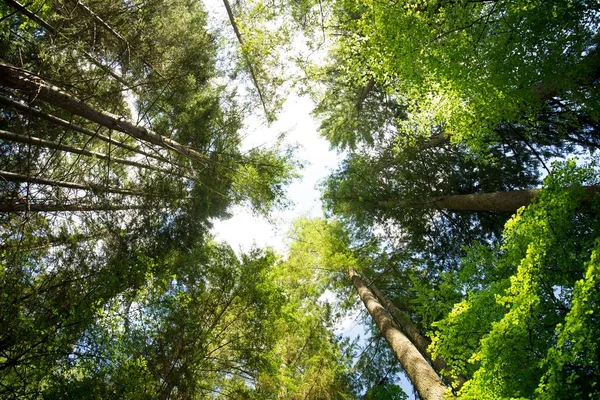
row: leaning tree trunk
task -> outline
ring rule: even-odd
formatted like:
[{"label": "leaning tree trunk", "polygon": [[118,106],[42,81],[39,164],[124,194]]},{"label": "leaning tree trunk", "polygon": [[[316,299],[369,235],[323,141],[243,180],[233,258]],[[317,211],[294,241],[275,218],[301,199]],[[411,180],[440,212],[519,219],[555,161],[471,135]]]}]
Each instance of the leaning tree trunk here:
[{"label": "leaning tree trunk", "polygon": [[[456,211],[469,211],[476,212],[480,211],[497,212],[516,212],[520,207],[527,206],[540,191],[540,189],[528,189],[524,190],[517,190],[505,192],[498,192],[474,194],[452,195],[434,197],[429,199],[425,199],[422,203],[415,203],[407,204],[401,201],[394,201],[390,200],[377,202],[377,206],[389,208],[402,207],[444,209]],[[600,192],[600,185],[583,186],[583,188],[590,197]]]},{"label": "leaning tree trunk", "polygon": [[228,0],[223,0],[228,16],[231,25],[241,47],[241,52],[245,60],[249,70],[251,78],[257,91],[260,100],[264,111],[267,118],[269,118],[269,113],[266,102],[265,97],[264,97],[252,63],[249,57],[248,57],[246,49],[244,47],[244,42],[240,32],[232,9],[230,4]]},{"label": "leaning tree trunk", "polygon": [[13,142],[29,144],[50,149],[53,149],[62,151],[96,158],[101,160],[108,161],[118,164],[131,166],[142,169],[146,169],[154,171],[159,171],[168,174],[172,174],[172,171],[152,165],[140,163],[132,160],[125,159],[94,151],[67,145],[36,137],[22,135],[0,129],[0,139]]},{"label": "leaning tree trunk", "polygon": [[172,164],[172,162],[159,155],[149,153],[144,151],[139,148],[121,142],[112,138],[86,128],[78,126],[73,123],[44,112],[35,108],[3,96],[0,96],[0,103],[5,104],[27,115],[32,115],[68,129],[78,132],[90,137],[95,138],[115,146],[146,157],[152,158],[159,161],[170,163]]},{"label": "leaning tree trunk", "polygon": [[427,349],[431,342],[428,338],[421,334],[417,327],[406,313],[397,308],[391,300],[386,296],[373,283],[368,286],[374,293],[377,298],[392,316],[399,327],[425,358],[430,361],[435,370],[441,374],[452,386],[454,390],[459,390],[466,380],[462,375],[456,379],[449,374],[448,367],[443,358],[439,355],[435,360]]},{"label": "leaning tree trunk", "polygon": [[139,210],[148,208],[147,206],[137,205],[126,205],[104,204],[93,204],[79,203],[69,204],[43,203],[39,204],[18,202],[20,203],[6,204],[0,204],[0,213],[31,212],[90,212],[113,211]]},{"label": "leaning tree trunk", "polygon": [[174,140],[162,136],[150,130],[129,121],[124,118],[102,110],[97,110],[83,101],[29,72],[0,61],[0,84],[10,87],[24,93],[31,94],[48,103],[65,110],[73,114],[78,115],[107,128],[122,132],[140,140],[163,148],[172,150],[190,159],[206,162],[208,158],[199,152]]},{"label": "leaning tree trunk", "polygon": [[379,303],[372,291],[367,287],[359,275],[355,271],[350,270],[349,275],[361,299],[380,330],[381,334],[385,338],[399,362],[400,362],[417,391],[421,399],[426,400],[440,400],[445,398],[444,396],[448,388],[444,384],[433,368],[426,360],[413,344],[396,325],[387,313],[383,306]]}]

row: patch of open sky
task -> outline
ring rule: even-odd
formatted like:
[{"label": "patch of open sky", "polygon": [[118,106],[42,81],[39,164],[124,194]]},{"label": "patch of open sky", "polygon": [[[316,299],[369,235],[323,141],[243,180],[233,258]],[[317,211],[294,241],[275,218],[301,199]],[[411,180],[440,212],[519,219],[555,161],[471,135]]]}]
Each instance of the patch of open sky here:
[{"label": "patch of open sky", "polygon": [[[254,246],[272,248],[282,255],[287,253],[287,234],[294,220],[300,217],[324,217],[317,185],[339,166],[345,155],[331,150],[329,143],[318,134],[318,123],[311,114],[315,105],[309,98],[300,96],[292,89],[273,124],[268,124],[258,103],[246,117],[244,127],[241,133],[243,151],[255,148],[272,148],[278,144],[297,147],[296,158],[303,166],[300,178],[295,180],[287,189],[287,197],[292,203],[290,207],[282,210],[275,210],[268,218],[255,215],[248,207],[238,206],[230,210],[232,216],[229,220],[213,220],[213,230],[216,240],[226,242],[238,253],[247,252]],[[209,29],[215,33],[220,41],[226,41],[232,46],[238,45],[231,27],[222,1],[214,0],[203,0],[208,12]],[[364,309],[362,305],[337,322],[334,330],[335,334],[351,340],[358,339],[358,343],[363,346],[368,335],[363,321]],[[411,399],[415,398],[414,390],[405,375],[401,374],[394,381],[402,386]],[[248,82],[239,82],[236,76],[235,81],[239,83],[237,94],[242,97],[252,90]],[[334,303],[338,300],[333,292],[328,291],[318,300]],[[228,62],[232,63],[231,59],[220,59],[217,63],[227,70],[232,70]],[[225,51],[225,57],[237,57],[231,47]],[[302,38],[295,38],[294,47],[302,47]],[[312,53],[308,55],[323,60],[324,50],[321,55]],[[241,104],[247,103],[242,99]],[[290,69],[296,68],[293,64]]]}]

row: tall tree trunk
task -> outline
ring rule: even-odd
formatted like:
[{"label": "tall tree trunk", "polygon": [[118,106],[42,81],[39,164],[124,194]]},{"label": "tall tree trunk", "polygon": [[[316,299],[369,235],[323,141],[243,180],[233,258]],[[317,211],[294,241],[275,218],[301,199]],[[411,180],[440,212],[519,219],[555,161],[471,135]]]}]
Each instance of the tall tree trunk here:
[{"label": "tall tree trunk", "polygon": [[455,380],[448,372],[448,367],[443,358],[439,355],[436,359],[432,359],[432,355],[427,349],[431,342],[428,338],[421,334],[418,328],[412,321],[409,315],[403,311],[399,310],[389,298],[383,294],[376,285],[372,283],[368,286],[374,293],[377,298],[392,316],[399,327],[426,359],[430,361],[435,370],[439,373],[452,385],[453,389],[458,390],[466,380],[464,377],[460,376]]},{"label": "tall tree trunk", "polygon": [[45,29],[51,34],[55,34],[56,32],[55,28],[34,13],[27,9],[26,7],[15,0],[6,0],[4,1],[14,8],[18,10],[18,11],[37,23]]},{"label": "tall tree trunk", "polygon": [[160,155],[150,154],[138,148],[121,142],[89,129],[81,127],[65,120],[14,100],[1,96],[0,97],[0,103],[8,105],[25,114],[30,114],[51,122],[57,125],[83,134],[100,140],[120,148],[160,161],[172,163]]},{"label": "tall tree trunk", "polygon": [[36,146],[77,154],[98,158],[98,159],[113,162],[119,164],[131,166],[138,168],[162,172],[166,174],[176,174],[172,171],[151,165],[145,164],[130,160],[112,156],[105,154],[72,146],[66,145],[48,140],[30,136],[21,135],[3,130],[0,129],[0,139],[15,142],[35,145]]},{"label": "tall tree trunk", "polygon": [[368,311],[376,323],[382,335],[387,341],[399,362],[401,363],[411,381],[415,387],[422,400],[441,400],[445,398],[444,396],[447,388],[435,371],[413,344],[396,325],[387,313],[383,306],[379,303],[372,291],[368,288],[360,277],[355,271],[350,270],[348,274],[360,296]]},{"label": "tall tree trunk", "polygon": [[[437,209],[445,209],[457,211],[467,211],[516,212],[521,206],[527,206],[540,191],[540,189],[528,189],[526,190],[517,190],[506,192],[498,192],[475,194],[453,195],[434,197],[426,200],[421,203],[406,204],[399,201],[392,201],[390,200],[377,202],[378,206],[391,208],[398,207],[432,208]],[[600,192],[600,185],[584,186],[583,188],[590,197]]]},{"label": "tall tree trunk", "polygon": [[228,16],[231,25],[241,47],[241,51],[244,58],[248,67],[252,80],[257,91],[267,119],[271,119],[266,103],[266,101],[261,90],[255,71],[251,62],[245,51],[243,39],[240,32],[234,17],[232,9],[228,0],[223,0]]},{"label": "tall tree trunk", "polygon": [[7,171],[0,170],[0,178],[5,181],[37,184],[81,190],[90,191],[96,194],[107,193],[124,194],[122,195],[145,197],[151,197],[146,192],[110,187],[105,187],[101,185],[91,184],[85,184],[73,182],[61,181],[19,174]]},{"label": "tall tree trunk", "polygon": [[75,243],[83,243],[94,239],[98,239],[106,236],[107,231],[101,231],[93,234],[75,234],[64,236],[59,235],[37,236],[29,236],[25,239],[13,239],[0,243],[0,251],[15,247],[19,252],[26,251],[33,251],[47,248],[67,245]]},{"label": "tall tree trunk", "polygon": [[41,204],[19,203],[15,203],[13,204],[0,204],[0,213],[29,212],[89,212],[110,211],[133,210],[138,210],[146,208],[146,206],[136,205],[125,205],[103,204]]},{"label": "tall tree trunk", "polygon": [[[4,0],[10,5],[45,29],[50,34],[69,40],[65,35],[58,31],[46,21],[38,16],[34,13],[28,10],[26,6],[22,5],[16,0]],[[79,49],[86,59],[110,75],[125,86],[126,88],[133,87],[123,77],[119,75],[111,68],[103,63],[98,59],[83,49]]]},{"label": "tall tree trunk", "polygon": [[0,83],[17,90],[32,95],[73,114],[78,115],[107,128],[122,132],[145,142],[153,144],[163,148],[173,150],[187,158],[202,162],[208,161],[207,157],[197,151],[145,128],[137,125],[126,119],[105,111],[97,110],[81,100],[36,76],[26,71],[0,61]]}]

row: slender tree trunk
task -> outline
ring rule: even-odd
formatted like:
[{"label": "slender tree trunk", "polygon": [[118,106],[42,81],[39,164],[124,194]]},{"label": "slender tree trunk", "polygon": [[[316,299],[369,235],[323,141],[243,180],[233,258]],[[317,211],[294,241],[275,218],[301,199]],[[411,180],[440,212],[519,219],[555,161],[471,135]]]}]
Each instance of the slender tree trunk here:
[{"label": "slender tree trunk", "polygon": [[30,114],[66,128],[100,140],[115,146],[159,161],[167,162],[169,161],[162,157],[148,153],[133,146],[128,145],[119,141],[106,136],[94,131],[78,126],[73,123],[41,111],[37,109],[5,97],[0,96],[0,103],[8,105],[23,113]]},{"label": "slender tree trunk", "polygon": [[187,158],[206,163],[207,157],[197,151],[136,124],[116,115],[101,110],[97,110],[70,94],[34,75],[28,72],[0,61],[0,83],[7,86],[41,99],[55,106],[99,124],[109,129],[120,131],[145,142],[167,149],[173,150]]},{"label": "slender tree trunk", "polygon": [[[398,201],[383,201],[376,203],[381,207],[407,207],[424,208],[445,209],[457,211],[471,211],[475,212],[479,211],[500,212],[515,212],[521,207],[529,205],[532,200],[540,191],[540,189],[529,189],[527,190],[517,190],[506,192],[498,192],[475,194],[453,195],[435,197],[428,199],[421,203],[415,203],[408,205]],[[582,187],[590,197],[600,192],[600,185]]]},{"label": "slender tree trunk", "polygon": [[377,300],[375,296],[355,271],[350,270],[349,275],[361,299],[380,330],[381,334],[387,341],[399,362],[401,363],[407,374],[420,396],[424,400],[439,400],[443,399],[447,388],[435,371],[413,344],[401,331],[387,313],[384,308]]},{"label": "slender tree trunk", "polygon": [[138,210],[146,208],[145,206],[137,205],[125,205],[103,204],[40,204],[18,203],[13,204],[0,204],[0,212],[3,213],[28,212],[88,212],[109,211],[132,210]]},{"label": "slender tree trunk", "polygon": [[241,47],[241,51],[244,58],[248,67],[252,80],[257,91],[262,105],[267,118],[270,119],[265,99],[262,92],[255,72],[251,62],[245,52],[243,39],[240,32],[234,17],[232,9],[228,0],[223,0],[228,16],[231,25]]},{"label": "slender tree trunk", "polygon": [[[87,14],[98,23],[107,31],[113,36],[121,41],[126,45],[128,54],[130,56],[133,50],[126,38],[89,8],[78,0],[71,0],[78,8]],[[164,78],[164,76],[150,63],[144,59],[141,59],[141,61],[160,77]]]},{"label": "slender tree trunk", "polygon": [[90,191],[96,194],[109,193],[120,194],[132,196],[138,196],[140,197],[147,196],[149,194],[139,191],[109,187],[105,187],[101,185],[76,183],[76,182],[61,181],[19,174],[0,170],[0,179],[7,181],[38,184],[59,187]]},{"label": "slender tree trunk", "polygon": [[[67,39],[66,36],[59,32],[51,25],[46,21],[29,10],[28,10],[26,6],[22,5],[16,0],[4,0],[24,15],[38,24],[51,34]],[[103,64],[103,63],[91,54],[81,49],[78,50],[92,63],[110,75],[126,87],[130,87],[129,83],[108,66]]]},{"label": "slender tree trunk", "polygon": [[55,34],[56,32],[55,28],[34,13],[29,10],[24,6],[15,0],[3,0],[7,3],[29,18],[37,23],[45,29],[51,34]]},{"label": "slender tree trunk", "polygon": [[439,355],[434,361],[431,354],[427,349],[431,342],[428,338],[421,334],[419,330],[406,313],[398,309],[391,300],[380,291],[377,286],[372,283],[369,287],[378,299],[392,316],[399,327],[426,359],[430,361],[435,370],[439,373],[452,385],[455,390],[459,390],[466,380],[464,377],[460,376],[455,380],[448,372],[448,367],[443,358]]},{"label": "slender tree trunk", "polygon": [[162,168],[151,165],[139,163],[135,161],[120,158],[93,151],[66,145],[31,136],[21,135],[3,130],[0,129],[0,138],[9,141],[35,145],[36,146],[43,147],[86,156],[98,158],[98,159],[113,162],[119,164],[131,166],[138,168],[162,172],[166,174],[173,174],[173,172]]},{"label": "slender tree trunk", "polygon": [[80,2],[79,0],[71,0],[71,2],[91,17],[102,26],[115,37],[122,41],[129,47],[129,45],[126,39],[95,13],[88,7]]},{"label": "slender tree trunk", "polygon": [[356,109],[360,112],[362,108],[363,103],[369,94],[373,89],[374,88],[376,83],[373,77],[371,77],[363,90],[362,90],[356,105]]},{"label": "slender tree trunk", "polygon": [[51,247],[55,247],[75,243],[83,243],[95,239],[101,238],[107,234],[107,231],[102,231],[94,234],[76,234],[65,236],[56,236],[54,235],[29,237],[23,240],[13,239],[15,240],[8,240],[0,244],[0,250],[4,250],[10,248],[15,248],[19,251],[32,251]]}]

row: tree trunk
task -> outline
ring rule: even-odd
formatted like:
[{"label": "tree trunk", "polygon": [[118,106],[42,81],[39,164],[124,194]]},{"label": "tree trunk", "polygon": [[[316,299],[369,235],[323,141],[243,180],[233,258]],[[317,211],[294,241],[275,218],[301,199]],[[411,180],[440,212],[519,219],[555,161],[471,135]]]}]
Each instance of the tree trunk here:
[{"label": "tree trunk", "polygon": [[[516,212],[520,207],[527,206],[540,191],[540,189],[528,189],[526,190],[517,190],[506,192],[498,192],[475,194],[453,195],[435,197],[427,200],[421,203],[406,204],[396,201],[383,201],[376,203],[382,207],[407,207],[422,208],[445,209],[456,211],[469,211],[476,212],[480,211],[499,212]],[[600,185],[584,186],[583,188],[590,197],[600,192]]]},{"label": "tree trunk", "polygon": [[101,238],[107,234],[107,231],[103,231],[93,234],[75,234],[64,236],[49,235],[47,236],[35,236],[22,239],[12,239],[0,244],[0,251],[9,249],[10,248],[15,248],[18,252],[27,251],[33,251],[53,247],[68,245],[74,243],[83,243],[95,239]]},{"label": "tree trunk", "polygon": [[240,32],[234,17],[232,9],[228,0],[223,0],[228,16],[231,25],[241,47],[241,51],[244,58],[248,67],[252,80],[257,91],[267,119],[270,119],[270,114],[267,109],[266,102],[260,87],[258,80],[251,62],[245,51],[244,46],[243,39]]},{"label": "tree trunk", "polygon": [[148,194],[144,192],[110,187],[105,187],[101,185],[89,184],[84,184],[73,182],[61,181],[19,174],[0,170],[0,178],[5,181],[16,182],[39,184],[80,190],[91,191],[96,194],[105,193],[112,193],[133,196],[148,196]]},{"label": "tree trunk", "polygon": [[133,210],[137,210],[145,208],[145,206],[137,205],[125,205],[103,204],[40,204],[18,203],[13,204],[0,204],[0,213],[29,212],[87,212],[110,211]]},{"label": "tree trunk", "polygon": [[15,0],[4,0],[10,5],[18,11],[37,23],[45,29],[50,33],[55,35],[56,31],[55,28],[34,13],[29,10],[24,6]]},{"label": "tree trunk", "polygon": [[455,379],[447,372],[448,367],[443,358],[439,355],[434,361],[431,354],[427,349],[431,342],[428,338],[421,334],[419,330],[406,313],[398,309],[390,299],[385,296],[373,283],[368,286],[378,299],[392,316],[399,327],[426,359],[430,361],[435,370],[439,373],[452,385],[453,389],[458,390],[466,380],[462,375]]},{"label": "tree trunk", "polygon": [[168,170],[151,165],[139,163],[138,162],[111,156],[101,153],[76,147],[66,145],[35,137],[22,135],[6,131],[0,129],[0,138],[9,141],[35,145],[36,146],[77,154],[98,158],[98,159],[113,162],[119,164],[126,165],[149,170],[162,172],[166,174],[174,174],[173,172]]},{"label": "tree trunk", "polygon": [[0,83],[7,86],[41,99],[53,105],[61,108],[73,114],[78,115],[107,128],[122,132],[145,142],[153,144],[163,148],[173,150],[187,158],[206,163],[207,157],[197,151],[168,138],[162,136],[141,126],[136,125],[122,117],[100,110],[95,109],[86,103],[57,87],[26,71],[0,61]]},{"label": "tree trunk", "polygon": [[171,163],[161,156],[148,153],[138,148],[126,144],[91,130],[78,126],[73,123],[41,111],[37,109],[8,98],[0,96],[0,102],[10,106],[21,112],[33,115],[51,122],[57,125],[83,134],[100,140],[120,148],[160,161]]},{"label": "tree trunk", "polygon": [[387,341],[399,362],[401,363],[411,381],[415,387],[421,399],[426,400],[439,400],[443,399],[447,388],[432,367],[412,343],[395,324],[369,288],[365,284],[358,274],[354,271],[350,270],[349,275],[361,299],[380,330],[381,334]]}]

